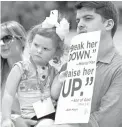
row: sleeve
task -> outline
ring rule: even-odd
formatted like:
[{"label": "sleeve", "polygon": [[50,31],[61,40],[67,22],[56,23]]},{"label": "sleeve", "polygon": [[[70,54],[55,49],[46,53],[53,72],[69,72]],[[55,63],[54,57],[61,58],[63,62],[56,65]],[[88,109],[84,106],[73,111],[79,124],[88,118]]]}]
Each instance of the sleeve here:
[{"label": "sleeve", "polygon": [[[87,127],[120,127],[122,126],[122,67],[120,68],[119,68],[113,76],[112,78],[111,85],[108,90],[106,94],[102,97],[101,104],[99,110],[92,113],[91,112],[90,119],[90,120]],[[81,124],[81,127],[85,127],[87,126],[85,126]]]},{"label": "sleeve", "polygon": [[16,63],[12,66],[15,67],[13,66],[18,66],[21,74],[25,73],[24,72],[23,65],[22,61],[20,61]]}]

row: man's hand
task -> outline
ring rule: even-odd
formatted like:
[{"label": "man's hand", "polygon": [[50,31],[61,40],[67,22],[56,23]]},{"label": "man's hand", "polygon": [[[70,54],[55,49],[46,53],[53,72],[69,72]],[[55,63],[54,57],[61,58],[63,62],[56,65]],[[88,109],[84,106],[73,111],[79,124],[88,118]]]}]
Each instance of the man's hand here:
[{"label": "man's hand", "polygon": [[37,121],[29,119],[25,119],[21,117],[18,117],[15,122],[15,127],[31,127],[31,125],[36,125],[37,123]]}]

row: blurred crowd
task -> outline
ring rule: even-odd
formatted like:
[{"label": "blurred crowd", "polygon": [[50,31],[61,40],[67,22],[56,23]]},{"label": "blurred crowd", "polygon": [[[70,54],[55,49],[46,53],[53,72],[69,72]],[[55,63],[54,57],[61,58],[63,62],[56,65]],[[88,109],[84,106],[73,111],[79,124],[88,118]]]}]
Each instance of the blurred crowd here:
[{"label": "blurred crowd", "polygon": [[[73,5],[77,2],[75,1],[2,1],[1,4],[1,22],[4,22],[9,20],[13,20],[17,21],[24,26],[25,29],[28,30],[34,25],[35,25],[41,22],[45,19],[45,17],[49,16],[50,9],[51,10],[56,9],[60,11],[63,17],[65,16],[69,21],[70,23],[71,29],[75,29],[76,27],[74,7]],[[120,1],[113,1],[117,7],[120,14],[120,23],[122,23],[122,16],[121,18],[122,12],[122,2]]]}]

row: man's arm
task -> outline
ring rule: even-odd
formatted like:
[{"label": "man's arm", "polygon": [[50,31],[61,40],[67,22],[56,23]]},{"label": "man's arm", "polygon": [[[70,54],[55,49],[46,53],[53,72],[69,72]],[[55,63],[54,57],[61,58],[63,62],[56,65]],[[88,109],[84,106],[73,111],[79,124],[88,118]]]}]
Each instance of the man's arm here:
[{"label": "man's arm", "polygon": [[113,76],[113,78],[111,82],[111,84],[107,92],[103,97],[101,100],[101,103],[100,107],[98,111],[92,113],[90,118],[90,122],[92,126],[90,127],[119,127],[119,124],[122,123],[122,67],[120,68],[119,68]]},{"label": "man's arm", "polygon": [[[122,124],[122,67],[120,67],[113,76],[112,78],[113,78],[111,82],[111,84],[108,90],[101,100],[101,104],[98,111],[92,112],[90,116],[90,119],[88,124],[74,124],[60,125],[62,127],[122,127],[118,125]],[[59,125],[54,125],[57,127]]]}]

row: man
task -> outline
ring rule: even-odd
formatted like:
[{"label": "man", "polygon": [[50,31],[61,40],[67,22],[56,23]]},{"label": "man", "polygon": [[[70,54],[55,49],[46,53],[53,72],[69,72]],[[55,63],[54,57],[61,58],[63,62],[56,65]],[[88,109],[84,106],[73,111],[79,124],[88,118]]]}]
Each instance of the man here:
[{"label": "man", "polygon": [[[81,1],[76,4],[76,12],[77,30],[78,34],[81,33],[85,33],[93,31],[101,30],[101,36],[98,54],[97,62],[96,77],[95,81],[93,94],[91,108],[91,112],[90,119],[88,124],[79,124],[61,125],[59,126],[71,127],[69,126],[78,127],[122,127],[122,56],[119,55],[116,51],[114,47],[113,41],[113,37],[116,31],[117,27],[118,17],[117,12],[112,2],[108,1]],[[62,71],[66,69],[66,65],[64,65],[61,70]]]}]

